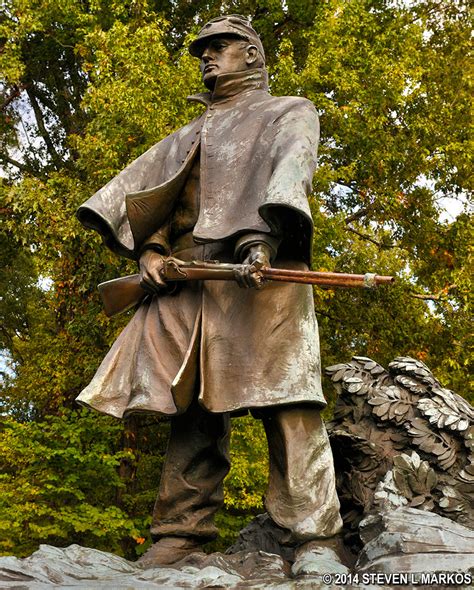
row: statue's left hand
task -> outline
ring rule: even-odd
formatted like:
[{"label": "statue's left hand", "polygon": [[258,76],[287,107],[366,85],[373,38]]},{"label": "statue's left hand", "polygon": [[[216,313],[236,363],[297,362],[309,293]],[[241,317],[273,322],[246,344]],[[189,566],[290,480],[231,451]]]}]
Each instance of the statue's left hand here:
[{"label": "statue's left hand", "polygon": [[261,289],[265,286],[266,282],[259,271],[261,268],[265,267],[269,268],[271,266],[270,261],[271,253],[270,248],[265,244],[261,243],[250,247],[240,269],[234,271],[235,278],[239,286],[243,288],[250,288]]}]

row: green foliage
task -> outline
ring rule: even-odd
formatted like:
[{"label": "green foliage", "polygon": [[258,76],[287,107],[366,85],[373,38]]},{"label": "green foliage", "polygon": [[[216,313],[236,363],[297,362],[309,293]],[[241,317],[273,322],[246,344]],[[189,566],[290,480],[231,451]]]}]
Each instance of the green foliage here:
[{"label": "green foliage", "polygon": [[263,508],[262,496],[266,486],[268,470],[267,447],[263,427],[261,422],[249,417],[234,419],[231,444],[231,469],[225,481],[225,507],[243,512],[250,510]]},{"label": "green foliage", "polygon": [[109,419],[96,417],[89,411],[63,413],[58,416],[51,416],[41,422],[19,423],[7,418],[3,421],[0,442],[0,463],[1,467],[0,486],[0,550],[2,554],[28,555],[42,542],[63,546],[75,543],[93,546],[106,550],[120,551],[120,541],[125,536],[138,537],[137,525],[117,504],[117,495],[124,486],[117,469],[124,458],[134,459],[128,450],[119,450],[121,426]]},{"label": "green foliage", "polygon": [[85,37],[84,42],[77,50],[86,58],[85,68],[89,72],[91,83],[82,104],[90,118],[85,135],[71,138],[80,156],[78,164],[99,187],[145,150],[156,142],[157,137],[164,137],[185,124],[196,115],[196,108],[186,101],[186,96],[198,87],[198,73],[193,60],[187,53],[179,54],[176,61],[172,60],[164,40],[170,29],[165,22],[155,19],[150,22],[124,24],[118,21],[108,30],[95,30]]},{"label": "green foliage", "polygon": [[[401,353],[423,359],[445,385],[469,398],[472,219],[465,210],[453,220],[442,217],[445,200],[464,202],[472,185],[470,170],[470,98],[467,75],[470,28],[468,3],[463,0],[417,0],[410,3],[390,0],[231,0],[226,2],[149,0],[44,1],[6,0],[0,22],[0,144],[2,232],[0,236],[0,342],[8,367],[2,362],[2,413],[7,416],[0,439],[1,487],[2,552],[26,555],[41,542],[60,544],[76,542],[118,551],[130,557],[142,551],[166,445],[167,424],[153,419],[130,419],[123,426],[89,413],[70,412],[77,394],[87,384],[105,353],[127,321],[127,316],[108,321],[102,312],[95,285],[101,281],[135,271],[133,263],[119,260],[101,245],[99,237],[83,230],[73,216],[77,206],[138,155],[197,115],[200,108],[187,103],[186,96],[200,89],[197,62],[185,52],[189,40],[206,20],[226,12],[251,16],[266,48],[272,93],[307,96],[321,113],[320,166],[315,178],[311,205],[315,221],[314,268],[397,275],[397,285],[372,292],[315,289],[315,304],[320,324],[323,367],[344,361],[354,354],[368,354],[384,365]],[[247,418],[234,420],[233,467],[225,483],[226,509],[218,518],[223,534],[221,549],[232,540],[236,530],[261,509],[267,470],[264,437],[259,423]]]}]

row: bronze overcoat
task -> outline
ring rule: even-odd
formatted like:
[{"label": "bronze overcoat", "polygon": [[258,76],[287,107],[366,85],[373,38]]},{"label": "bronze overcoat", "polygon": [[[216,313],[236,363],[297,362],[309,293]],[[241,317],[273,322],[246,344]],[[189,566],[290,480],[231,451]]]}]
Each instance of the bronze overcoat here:
[{"label": "bronze overcoat", "polygon": [[[270,235],[278,226],[282,239],[275,267],[307,268],[310,259],[312,224],[307,198],[315,169],[319,127],[315,108],[307,99],[295,97],[272,97],[268,92],[264,69],[219,76],[214,93],[190,97],[206,104],[207,112],[149,149],[79,208],[78,217],[83,224],[100,232],[109,248],[119,254],[137,260],[145,240],[168,221],[198,153],[200,160],[200,212],[193,231],[193,244],[171,253],[181,258],[232,260],[236,241],[253,233]],[[144,411],[172,415],[185,411],[198,384],[200,403],[211,412],[233,412],[245,409],[303,402],[325,405],[321,388],[318,332],[310,286],[274,282],[261,291],[241,289],[235,284],[218,280],[186,285],[175,294],[160,296],[142,304],[106,356],[89,386],[77,397],[80,402],[105,413],[120,417],[129,412]]]}]

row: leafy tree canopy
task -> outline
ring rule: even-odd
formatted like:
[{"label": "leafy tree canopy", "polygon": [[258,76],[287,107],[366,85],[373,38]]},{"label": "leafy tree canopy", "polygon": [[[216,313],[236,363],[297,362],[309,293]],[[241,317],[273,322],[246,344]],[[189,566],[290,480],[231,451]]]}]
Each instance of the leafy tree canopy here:
[{"label": "leafy tree canopy", "polygon": [[[441,382],[468,398],[471,236],[472,222],[464,206],[470,191],[470,95],[467,75],[470,32],[468,4],[465,0],[241,0],[218,2],[175,0],[5,0],[0,18],[0,167],[1,250],[0,346],[4,353],[2,410],[7,417],[2,435],[4,497],[0,525],[11,533],[1,550],[25,555],[39,542],[78,542],[111,547],[129,556],[141,551],[165,446],[166,424],[153,419],[134,419],[123,427],[87,412],[75,413],[74,398],[87,383],[128,317],[106,320],[96,293],[96,283],[136,270],[107,251],[95,234],[82,230],[74,216],[75,208],[142,152],[201,112],[185,98],[201,88],[196,61],[187,54],[188,41],[205,21],[220,14],[238,13],[250,16],[265,45],[273,95],[298,94],[313,100],[321,115],[320,167],[315,177],[311,204],[315,220],[314,267],[320,269],[397,275],[397,285],[374,292],[315,290],[315,306],[320,321],[323,366],[345,361],[353,354],[369,355],[384,365],[398,355],[412,355],[427,363]],[[235,466],[227,481],[226,512],[221,518],[226,540],[251,512],[261,510],[266,469],[260,425],[239,418],[234,437]],[[459,216],[447,218],[444,213],[446,201],[459,203]],[[30,478],[42,455],[48,458],[34,482]],[[94,487],[97,474],[109,481]],[[94,445],[80,438],[95,433]],[[76,466],[82,478],[70,477]]]}]

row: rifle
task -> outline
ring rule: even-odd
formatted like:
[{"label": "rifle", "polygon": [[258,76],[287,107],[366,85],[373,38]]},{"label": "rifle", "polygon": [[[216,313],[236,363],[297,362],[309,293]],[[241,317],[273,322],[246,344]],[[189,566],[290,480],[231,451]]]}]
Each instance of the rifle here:
[{"label": "rifle", "polygon": [[[263,267],[256,270],[262,279],[266,280],[319,285],[323,287],[360,288],[374,288],[379,285],[392,283],[395,279],[391,276],[380,276],[369,272],[363,275],[329,272],[304,271]],[[174,259],[168,259],[159,273],[165,281],[212,280],[235,280],[234,272],[243,266],[239,264],[223,263],[216,261],[197,261],[185,262]],[[110,317],[125,311],[140,303],[148,294],[140,285],[140,277],[138,273],[104,282],[98,285],[103,302],[106,315]]]}]

